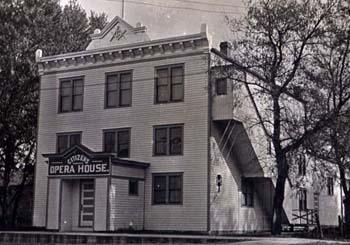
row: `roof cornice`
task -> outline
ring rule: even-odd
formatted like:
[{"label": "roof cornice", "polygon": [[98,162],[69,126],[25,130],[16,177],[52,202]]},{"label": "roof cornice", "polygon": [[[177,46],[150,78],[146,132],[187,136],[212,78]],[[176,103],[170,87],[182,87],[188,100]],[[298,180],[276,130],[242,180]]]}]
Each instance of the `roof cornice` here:
[{"label": "roof cornice", "polygon": [[118,60],[122,61],[126,59],[130,60],[131,59],[149,57],[159,54],[166,54],[178,52],[182,52],[197,51],[201,49],[209,49],[209,43],[208,38],[205,32],[201,33],[155,40],[124,45],[113,46],[106,48],[88,50],[77,52],[37,58],[37,62],[39,67],[39,73],[43,74],[47,71],[57,71],[61,69],[65,69],[71,67],[83,66],[87,64],[102,64],[105,62],[117,62]]}]

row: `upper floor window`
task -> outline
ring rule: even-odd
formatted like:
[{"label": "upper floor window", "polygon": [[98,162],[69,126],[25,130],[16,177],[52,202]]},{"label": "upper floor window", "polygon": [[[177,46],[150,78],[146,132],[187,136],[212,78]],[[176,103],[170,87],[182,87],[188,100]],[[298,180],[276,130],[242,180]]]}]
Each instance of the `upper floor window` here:
[{"label": "upper floor window", "polygon": [[83,109],[83,95],[84,85],[83,78],[79,77],[77,78],[62,79],[60,82],[59,108],[59,112],[63,112],[80,111]]},{"label": "upper floor window", "polygon": [[155,95],[155,103],[163,103],[183,101],[184,99],[184,69],[183,65],[174,65],[170,66],[156,68]]},{"label": "upper floor window", "polygon": [[248,181],[248,180],[243,178],[242,181],[242,198],[241,202],[242,206],[251,207],[253,207],[254,203],[254,192],[252,182]]},{"label": "upper floor window", "polygon": [[327,180],[327,194],[331,196],[335,195],[334,194],[334,182],[332,177],[328,177]]},{"label": "upper floor window", "polygon": [[130,71],[126,71],[124,72],[120,72],[108,74],[106,76],[106,86],[105,103],[105,107],[108,108],[113,108],[118,107],[129,106],[131,105],[132,95],[132,72]]},{"label": "upper floor window", "polygon": [[57,153],[61,153],[72,146],[76,144],[80,144],[81,142],[81,132],[75,132],[71,133],[63,133],[57,134],[57,140],[56,149]]},{"label": "upper floor window", "polygon": [[298,174],[301,176],[305,176],[306,174],[306,162],[304,158],[300,159],[299,158],[298,165]]},{"label": "upper floor window", "polygon": [[226,95],[227,93],[227,82],[226,78],[217,78],[216,81],[216,94],[219,95]]},{"label": "upper floor window", "polygon": [[163,125],[161,126],[155,126],[154,129],[154,155],[181,155],[183,152],[183,125]]},{"label": "upper floor window", "polygon": [[117,129],[113,130],[108,130],[104,131],[104,151],[107,152],[113,152],[117,153],[117,156],[121,158],[128,158],[130,154],[130,129]]},{"label": "upper floor window", "polygon": [[169,173],[167,174],[154,174],[153,177],[153,204],[181,204],[182,202],[182,173]]}]

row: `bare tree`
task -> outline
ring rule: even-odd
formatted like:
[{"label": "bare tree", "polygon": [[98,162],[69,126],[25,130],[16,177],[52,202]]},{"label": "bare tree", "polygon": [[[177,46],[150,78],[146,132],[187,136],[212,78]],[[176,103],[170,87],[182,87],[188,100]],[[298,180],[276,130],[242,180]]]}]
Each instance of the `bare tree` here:
[{"label": "bare tree", "polygon": [[272,234],[280,234],[282,226],[282,215],[286,181],[293,161],[290,157],[304,142],[321,129],[331,122],[334,114],[345,104],[348,99],[340,103],[331,112],[323,113],[321,104],[314,103],[325,96],[317,83],[312,81],[305,75],[304,70],[310,62],[310,56],[313,51],[313,47],[319,43],[327,33],[327,21],[335,14],[338,1],[334,0],[323,1],[319,0],[303,0],[299,1],[287,0],[259,0],[261,1],[249,1],[247,15],[241,20],[227,18],[233,35],[231,58],[226,56],[214,49],[211,50],[220,56],[240,70],[248,74],[249,79],[245,80],[234,79],[245,84],[255,108],[255,112],[259,122],[259,126],[263,128],[266,137],[270,139],[273,145],[277,179],[273,203]]},{"label": "bare tree", "polygon": [[328,21],[328,27],[330,31],[323,39],[321,44],[314,46],[312,60],[305,72],[306,75],[310,81],[317,82],[325,95],[322,100],[316,101],[322,105],[324,111],[333,115],[332,123],[328,125],[315,135],[304,143],[304,147],[308,150],[308,154],[311,155],[318,164],[319,169],[324,172],[328,172],[328,176],[335,177],[339,177],[340,182],[345,198],[344,202],[345,220],[345,233],[350,234],[350,187],[347,183],[347,178],[349,178],[350,162],[350,144],[349,140],[350,134],[350,107],[348,102],[350,95],[350,10],[349,1],[341,1],[336,15]]}]

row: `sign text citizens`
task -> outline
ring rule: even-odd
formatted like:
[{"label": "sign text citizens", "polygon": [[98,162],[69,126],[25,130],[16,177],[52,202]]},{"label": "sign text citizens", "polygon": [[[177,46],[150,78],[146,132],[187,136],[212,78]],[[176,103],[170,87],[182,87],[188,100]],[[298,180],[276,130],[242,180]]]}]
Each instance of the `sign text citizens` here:
[{"label": "sign text citizens", "polygon": [[96,174],[108,174],[109,172],[109,164],[105,162],[97,161],[99,162],[91,161],[86,155],[82,154],[75,154],[67,159],[65,162],[57,162],[50,164],[49,169],[49,175],[73,175]]}]

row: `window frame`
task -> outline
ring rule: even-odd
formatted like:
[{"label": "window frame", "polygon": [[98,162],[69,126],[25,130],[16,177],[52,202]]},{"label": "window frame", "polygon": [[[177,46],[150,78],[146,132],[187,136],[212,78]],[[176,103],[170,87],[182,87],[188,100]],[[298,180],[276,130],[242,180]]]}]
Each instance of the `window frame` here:
[{"label": "window frame", "polygon": [[[104,109],[111,109],[116,108],[131,107],[132,105],[132,92],[133,88],[132,83],[133,85],[133,70],[122,70],[124,71],[109,72],[105,73],[105,85],[104,104]],[[130,74],[131,79],[130,84],[130,103],[127,105],[122,105],[121,100],[121,94],[122,90],[129,90],[127,89],[121,89],[121,78],[120,80],[121,75],[125,75],[126,74]],[[108,77],[110,76],[117,76],[117,87],[116,92],[117,90],[116,101],[117,101],[116,105],[110,106],[108,104],[108,92],[109,94],[108,85]]]},{"label": "window frame", "polygon": [[[128,195],[131,196],[139,196],[139,180],[135,179],[129,179],[128,182]],[[131,182],[136,183],[136,193],[131,193]]]},{"label": "window frame", "polygon": [[[73,77],[63,78],[59,79],[58,99],[58,113],[65,113],[78,112],[83,111],[84,103],[84,99],[85,77],[83,76],[75,76],[77,77]],[[71,109],[62,111],[62,83],[67,81],[70,82],[70,96],[69,94],[70,100],[70,108]],[[82,91],[81,95],[82,97],[81,108],[79,109],[74,109],[74,96],[76,96],[74,93],[74,82],[75,80],[82,81]]]},{"label": "window frame", "polygon": [[[101,150],[104,152],[106,152],[105,147],[106,143],[105,145],[106,136],[105,134],[109,132],[113,132],[115,135],[115,144],[114,148],[115,148],[113,153],[117,154],[117,157],[120,158],[130,158],[131,152],[131,128],[129,127],[125,128],[122,128],[106,129],[103,130],[102,145],[103,149]],[[124,131],[128,131],[129,135],[128,144],[129,148],[128,149],[128,156],[126,157],[120,157],[118,153],[119,151],[119,135],[118,137],[119,132],[123,132]]]},{"label": "window frame", "polygon": [[299,197],[298,201],[299,205],[299,210],[303,211],[306,210],[307,210],[307,190],[303,188],[299,190]]},{"label": "window frame", "polygon": [[333,177],[328,177],[327,180],[327,192],[328,196],[334,196],[334,181]]},{"label": "window frame", "polygon": [[[152,205],[183,205],[183,195],[184,191],[183,186],[183,172],[172,172],[170,173],[152,173],[152,196],[151,201],[152,199]],[[181,184],[181,188],[180,201],[178,202],[169,202],[170,197],[169,193],[169,186],[170,180],[169,182],[169,177],[180,177]],[[162,203],[155,202],[155,187],[154,185],[155,181],[155,177],[164,177],[166,178],[165,195],[165,201],[166,202]]]},{"label": "window frame", "polygon": [[[82,141],[82,131],[76,131],[72,132],[66,132],[56,133],[56,153],[60,154],[63,153],[63,152],[71,147],[73,146],[71,145],[70,144],[70,139],[72,135],[79,135],[79,140],[81,145]],[[67,143],[68,141],[68,147],[64,150],[61,152],[59,152],[59,144],[58,140],[60,136],[67,136],[68,138]]]},{"label": "window frame", "polygon": [[[227,95],[228,93],[228,89],[227,78],[219,78],[221,77],[215,79],[215,92],[216,96]],[[219,81],[223,81],[225,85],[225,90],[224,92],[220,92],[219,94]]]},{"label": "window frame", "polygon": [[[183,156],[184,152],[184,124],[169,124],[165,125],[157,125],[153,126],[153,147],[152,152],[153,152],[152,156],[156,157],[163,156]],[[181,128],[182,130],[181,139],[181,152],[179,153],[173,153],[171,154],[170,134],[172,128]],[[156,137],[156,133],[157,129],[166,129],[166,138],[167,136],[166,143],[166,153],[164,154],[157,154],[156,152],[157,146]]]},{"label": "window frame", "polygon": [[[254,190],[253,183],[249,180],[245,178],[242,178],[241,181],[241,207],[250,208],[254,208]],[[249,199],[249,197],[251,202],[247,201]]]},{"label": "window frame", "polygon": [[[176,64],[166,65],[160,66],[156,66],[154,72],[155,72],[154,77],[154,104],[160,104],[175,103],[184,102],[185,92],[185,64],[183,63],[180,63]],[[168,97],[166,101],[158,101],[158,75],[157,71],[163,69],[167,69],[168,71],[168,77],[167,75],[168,81],[167,85],[168,93]],[[179,67],[183,68],[182,69],[182,83],[172,83],[172,70],[173,68],[177,68]],[[172,99],[173,95],[172,90],[173,85],[177,85],[175,84],[182,84],[182,99],[180,100],[174,100]]]}]

